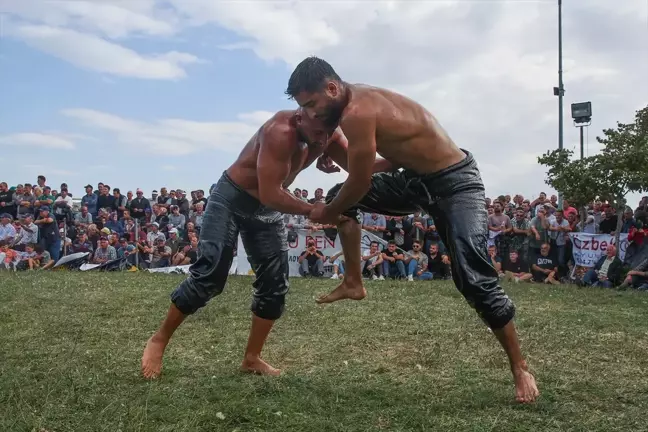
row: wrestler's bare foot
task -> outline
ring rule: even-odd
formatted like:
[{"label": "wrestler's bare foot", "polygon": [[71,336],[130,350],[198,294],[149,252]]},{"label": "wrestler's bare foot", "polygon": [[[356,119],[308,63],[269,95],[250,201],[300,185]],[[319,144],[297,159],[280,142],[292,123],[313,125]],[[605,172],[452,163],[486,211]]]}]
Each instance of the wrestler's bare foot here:
[{"label": "wrestler's bare foot", "polygon": [[345,278],[340,285],[329,294],[321,296],[315,301],[320,304],[330,303],[344,299],[361,300],[365,298],[367,294],[366,290],[361,282],[357,284],[353,284]]},{"label": "wrestler's bare foot", "polygon": [[535,379],[531,373],[525,369],[513,370],[514,379],[515,383],[516,397],[517,402],[522,403],[532,403],[538,398],[539,392],[537,388]]},{"label": "wrestler's bare foot", "polygon": [[141,362],[141,371],[143,376],[148,379],[155,379],[161,374],[163,356],[168,340],[159,337],[156,332],[148,341],[144,350]]},{"label": "wrestler's bare foot", "polygon": [[281,371],[271,366],[260,358],[256,357],[246,356],[241,366],[241,372],[272,376],[280,376]]}]

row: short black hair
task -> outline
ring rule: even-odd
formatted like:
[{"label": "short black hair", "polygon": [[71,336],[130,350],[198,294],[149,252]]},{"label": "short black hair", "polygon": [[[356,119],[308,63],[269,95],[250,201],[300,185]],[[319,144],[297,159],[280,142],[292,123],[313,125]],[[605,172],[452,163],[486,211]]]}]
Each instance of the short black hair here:
[{"label": "short black hair", "polygon": [[396,244],[395,240],[389,240],[388,244],[390,245],[394,244],[392,245],[396,245]]},{"label": "short black hair", "polygon": [[298,94],[302,92],[312,93],[320,90],[326,79],[341,81],[341,79],[329,63],[324,60],[314,56],[310,56],[299,63],[291,75],[288,82],[288,86],[285,92],[290,98],[294,98]]},{"label": "short black hair", "polygon": [[379,246],[379,242],[377,241],[372,241],[371,240],[370,245],[374,245],[374,244],[378,246]]},{"label": "short black hair", "polygon": [[421,241],[419,240],[413,240],[413,244],[417,244],[421,245]]}]

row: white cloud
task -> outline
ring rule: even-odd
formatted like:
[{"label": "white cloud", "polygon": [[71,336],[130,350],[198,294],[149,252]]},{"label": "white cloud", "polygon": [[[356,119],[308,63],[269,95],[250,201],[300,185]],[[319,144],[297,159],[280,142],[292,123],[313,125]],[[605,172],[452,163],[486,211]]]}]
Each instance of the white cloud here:
[{"label": "white cloud", "polygon": [[[281,59],[292,67],[307,55],[315,54],[329,61],[344,79],[351,82],[362,82],[394,89],[420,102],[437,117],[457,144],[476,154],[489,194],[510,193],[512,189],[530,196],[549,189],[544,183],[544,168],[537,164],[536,156],[557,147],[557,100],[551,89],[557,85],[557,10],[555,2],[474,2],[461,1],[397,2],[327,2],[325,9],[319,2],[257,2],[254,14],[246,13],[249,3],[171,0],[175,7],[196,25],[211,23],[228,28],[241,36],[241,40],[228,44],[227,49],[249,49],[265,60]],[[577,148],[578,134],[571,124],[569,107],[572,102],[590,99],[595,107],[591,135],[600,134],[601,129],[614,126],[617,120],[630,120],[638,107],[645,105],[648,92],[648,42],[645,22],[648,15],[648,4],[642,0],[627,0],[619,8],[605,0],[571,1],[564,5],[565,148]],[[315,182],[323,181],[326,188],[333,180],[314,173]],[[305,172],[298,179],[310,177]]]},{"label": "white cloud", "polygon": [[63,115],[77,120],[81,126],[107,133],[113,139],[125,146],[132,151],[147,152],[151,151],[157,154],[183,155],[195,153],[203,150],[216,149],[231,153],[239,151],[255,133],[260,125],[274,114],[267,112],[256,112],[239,115],[239,121],[223,122],[200,122],[181,119],[163,119],[152,122],[145,122],[124,118],[113,114],[87,109],[67,109],[62,111]]},{"label": "white cloud", "polygon": [[162,165],[160,168],[165,171],[176,171],[177,169],[178,168],[172,165]]},{"label": "white cloud", "polygon": [[16,28],[12,33],[29,45],[42,51],[71,63],[78,67],[98,72],[121,76],[150,79],[177,79],[185,77],[186,73],[182,66],[186,64],[196,63],[200,60],[191,54],[175,52],[170,52],[158,55],[143,56],[134,51],[91,34],[78,32],[73,30],[56,27],[40,25],[24,25]]},{"label": "white cloud", "polygon": [[46,134],[42,133],[16,133],[14,134],[0,136],[0,144],[19,146],[26,146],[53,149],[71,150],[75,148],[74,142],[67,138],[59,135]]}]

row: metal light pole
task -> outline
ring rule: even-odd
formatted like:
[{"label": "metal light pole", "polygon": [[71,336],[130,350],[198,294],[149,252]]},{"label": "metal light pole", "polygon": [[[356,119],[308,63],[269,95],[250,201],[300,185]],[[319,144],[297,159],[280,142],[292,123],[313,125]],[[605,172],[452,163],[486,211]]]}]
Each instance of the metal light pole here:
[{"label": "metal light pole", "polygon": [[[558,61],[559,65],[558,76],[559,80],[558,87],[554,87],[554,95],[559,97],[559,132],[558,149],[563,150],[563,101],[564,94],[563,75],[562,43],[562,0],[558,0]],[[562,207],[562,195],[559,190],[559,207]]]},{"label": "metal light pole", "polygon": [[[571,106],[571,110],[574,126],[580,128],[580,157],[582,161],[584,158],[584,128],[589,126],[591,124],[592,110],[591,102],[584,102],[580,103],[573,103]],[[583,229],[584,229],[587,216],[587,210],[585,206],[582,210],[582,214],[581,221]]]}]

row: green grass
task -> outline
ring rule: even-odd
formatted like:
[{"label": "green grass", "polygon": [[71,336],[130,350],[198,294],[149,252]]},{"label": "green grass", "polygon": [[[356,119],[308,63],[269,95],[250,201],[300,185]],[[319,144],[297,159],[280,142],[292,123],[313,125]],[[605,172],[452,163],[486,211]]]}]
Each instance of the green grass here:
[{"label": "green grass", "polygon": [[148,383],[138,376],[142,348],[167,311],[169,295],[182,276],[135,273],[62,273],[0,274],[0,431],[375,431],[648,431],[648,296],[642,293],[529,285],[505,287],[518,306],[517,321],[524,351],[541,387],[541,400],[530,407],[513,403],[513,387],[505,356],[489,331],[482,324],[450,283],[369,282],[369,298],[361,302],[349,302],[320,307],[313,302],[316,295],[334,287],[334,282],[293,279],[285,316],[277,323],[265,350],[265,359],[285,372],[279,379],[245,375],[237,373],[249,329],[251,278],[231,278],[225,292],[184,323],[169,346],[161,379]]}]

